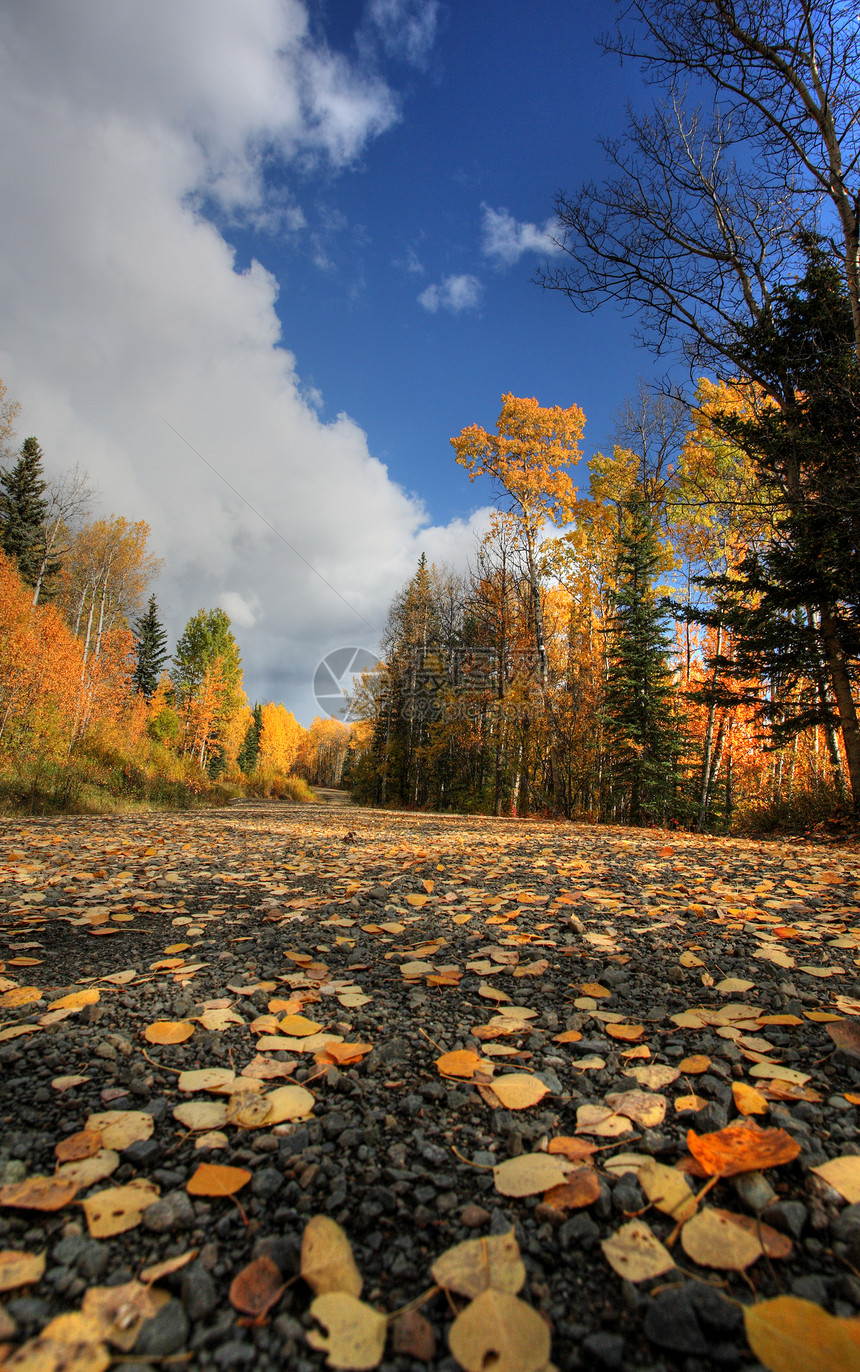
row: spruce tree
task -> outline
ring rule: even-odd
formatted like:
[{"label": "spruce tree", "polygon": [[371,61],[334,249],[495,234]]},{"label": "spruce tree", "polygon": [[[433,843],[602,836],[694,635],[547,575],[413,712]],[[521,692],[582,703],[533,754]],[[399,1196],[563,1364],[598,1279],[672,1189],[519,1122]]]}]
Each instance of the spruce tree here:
[{"label": "spruce tree", "polygon": [[251,775],[256,769],[259,755],[260,739],[262,731],[262,705],[258,703],[253,707],[252,719],[248,726],[237,760],[240,770],[246,775]]},{"label": "spruce tree", "polygon": [[[20,575],[26,584],[35,587],[41,575],[44,581],[45,525],[48,501],[44,498],[47,486],[42,469],[43,455],[37,439],[31,436],[23,442],[18,460],[12,468],[0,471],[0,547],[17,564]],[[55,573],[59,566],[58,562],[49,569],[49,575]]]},{"label": "spruce tree", "polygon": [[642,488],[636,488],[621,508],[621,526],[616,565],[616,588],[612,596],[611,645],[605,705],[609,764],[616,783],[615,792],[627,821],[632,825],[664,820],[679,810],[681,736],[674,703],[675,690],[669,663],[667,608],[654,587],[660,565],[660,548],[653,515]]},{"label": "spruce tree", "polygon": [[134,688],[149,700],[156,689],[160,675],[170,656],[167,650],[167,635],[159,619],[156,596],[151,594],[146,612],[135,621],[134,630],[137,652],[137,663],[133,677]]}]

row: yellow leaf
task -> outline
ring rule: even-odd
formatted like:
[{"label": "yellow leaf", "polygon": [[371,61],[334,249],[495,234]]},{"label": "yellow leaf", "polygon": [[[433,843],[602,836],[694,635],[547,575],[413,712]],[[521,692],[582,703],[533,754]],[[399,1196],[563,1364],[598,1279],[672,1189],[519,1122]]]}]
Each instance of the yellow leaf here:
[{"label": "yellow leaf", "polygon": [[762,1255],[763,1250],[755,1231],[755,1223],[751,1232],[735,1222],[735,1217],[726,1211],[706,1207],[686,1223],[681,1232],[681,1242],[687,1256],[700,1265],[726,1270],[743,1271]]},{"label": "yellow leaf", "polygon": [[286,1016],[280,1021],[278,1026],[281,1033],[296,1038],[302,1038],[315,1035],[323,1029],[323,1025],[298,1014],[291,1014]]},{"label": "yellow leaf", "polygon": [[540,1194],[554,1186],[564,1182],[571,1168],[561,1156],[544,1153],[529,1153],[504,1161],[493,1168],[495,1189],[501,1194],[511,1197],[521,1197]]},{"label": "yellow leaf", "polygon": [[192,1195],[211,1197],[221,1197],[232,1196],[244,1187],[252,1178],[252,1173],[246,1169],[217,1164],[199,1163],[195,1172],[186,1184],[186,1190]]},{"label": "yellow leaf", "polygon": [[264,1099],[268,1101],[271,1110],[266,1119],[267,1126],[308,1117],[313,1111],[315,1099],[311,1092],[299,1085],[284,1085],[268,1093]]},{"label": "yellow leaf", "polygon": [[471,1079],[476,1071],[483,1065],[483,1061],[479,1055],[471,1050],[458,1050],[444,1054],[436,1060],[436,1065],[440,1075],[465,1079]]},{"label": "yellow leaf", "polygon": [[75,1198],[78,1187],[68,1176],[46,1176],[34,1175],[20,1182],[7,1184],[0,1187],[0,1206],[41,1211],[53,1211],[62,1208]]},{"label": "yellow leaf", "polygon": [[86,1216],[90,1236],[94,1238],[112,1237],[135,1227],[139,1224],[144,1210],[159,1197],[159,1187],[143,1179],[136,1179],[124,1186],[105,1189],[86,1199],[82,1203]]},{"label": "yellow leaf", "polygon": [[536,1077],[525,1074],[512,1073],[503,1076],[493,1081],[491,1089],[505,1108],[517,1110],[529,1108],[539,1103],[549,1092],[549,1088]]},{"label": "yellow leaf", "polygon": [[466,1372],[482,1372],[491,1367],[494,1372],[542,1372],[550,1358],[550,1333],[548,1325],[534,1308],[506,1291],[485,1289],[458,1315],[449,1332],[449,1346],[454,1357]]},{"label": "yellow leaf", "polygon": [[488,1288],[515,1294],[522,1288],[526,1278],[526,1272],[512,1228],[504,1234],[465,1241],[448,1250],[437,1259],[431,1270],[435,1282],[444,1289],[473,1299]]},{"label": "yellow leaf", "polygon": [[697,1203],[687,1177],[675,1168],[651,1160],[638,1169],[637,1180],[651,1203],[658,1209],[678,1222],[684,1222],[696,1213]]},{"label": "yellow leaf", "polygon": [[355,1263],[350,1243],[343,1229],[334,1221],[324,1215],[315,1215],[307,1222],[302,1239],[300,1266],[300,1274],[317,1296],[333,1292],[344,1292],[355,1298],[360,1296],[363,1284],[363,1280]]},{"label": "yellow leaf", "polygon": [[860,1320],[832,1316],[817,1304],[795,1296],[781,1296],[773,1299],[744,1307],[746,1336],[753,1353],[771,1372],[855,1372],[860,1362]]},{"label": "yellow leaf", "polygon": [[103,1148],[113,1150],[122,1151],[134,1143],[148,1140],[152,1136],[154,1129],[154,1120],[152,1115],[141,1111],[108,1111],[90,1115],[86,1122],[86,1129],[100,1134]]},{"label": "yellow leaf", "polygon": [[611,1037],[630,1042],[635,1042],[643,1036],[645,1031],[642,1025],[608,1023],[605,1027],[606,1033]]},{"label": "yellow leaf", "polygon": [[769,1107],[767,1100],[758,1090],[746,1083],[741,1081],[732,1082],[732,1092],[735,1105],[740,1114],[745,1116],[754,1115],[764,1115],[768,1113]]},{"label": "yellow leaf", "polygon": [[59,998],[49,1003],[49,1010],[66,1009],[78,1009],[90,1004],[98,1003],[100,996],[98,989],[91,987]]},{"label": "yellow leaf", "polygon": [[33,1254],[11,1250],[5,1250],[0,1253],[0,1292],[6,1292],[38,1282],[44,1273],[46,1262],[45,1252]]},{"label": "yellow leaf", "polygon": [[860,1202],[860,1156],[845,1155],[811,1168],[813,1172],[820,1176],[832,1186],[851,1204]]},{"label": "yellow leaf", "polygon": [[708,1056],[702,1055],[694,1055],[683,1059],[678,1064],[679,1071],[683,1074],[690,1075],[698,1075],[707,1072],[711,1064],[711,1060]]},{"label": "yellow leaf", "polygon": [[235,1079],[235,1072],[228,1068],[215,1067],[189,1070],[181,1073],[177,1079],[177,1088],[184,1093],[189,1093],[200,1090],[219,1090],[231,1084]]},{"label": "yellow leaf", "polygon": [[421,908],[427,904],[428,896],[412,893],[406,895],[406,902],[416,908]]},{"label": "yellow leaf", "polygon": [[225,1101],[191,1101],[182,1103],[174,1108],[173,1117],[187,1129],[193,1132],[206,1131],[219,1128],[227,1122],[228,1107]]},{"label": "yellow leaf", "polygon": [[194,1025],[186,1021],[173,1022],[169,1021],[158,1021],[148,1026],[144,1031],[144,1036],[149,1043],[164,1045],[178,1044],[185,1041],[194,1034]]},{"label": "yellow leaf", "polygon": [[118,1168],[120,1161],[119,1153],[111,1149],[103,1148],[92,1157],[67,1163],[59,1167],[56,1174],[75,1184],[79,1190],[83,1190],[111,1176]]},{"label": "yellow leaf", "polygon": [[307,1335],[307,1342],[316,1350],[326,1352],[328,1366],[350,1372],[364,1372],[377,1366],[382,1359],[387,1331],[387,1317],[346,1292],[334,1291],[316,1297],[310,1308],[310,1314],[326,1328],[327,1334],[311,1328]]},{"label": "yellow leaf", "polygon": [[601,1242],[601,1247],[609,1264],[618,1275],[634,1283],[662,1275],[674,1269],[675,1263],[669,1252],[643,1221],[634,1219],[625,1224],[608,1239]]}]

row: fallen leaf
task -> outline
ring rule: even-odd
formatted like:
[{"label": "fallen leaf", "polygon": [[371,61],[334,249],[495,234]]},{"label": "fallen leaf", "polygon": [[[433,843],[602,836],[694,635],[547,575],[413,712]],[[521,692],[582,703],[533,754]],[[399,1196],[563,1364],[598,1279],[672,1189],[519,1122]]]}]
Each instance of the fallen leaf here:
[{"label": "fallen leaf", "polygon": [[221,1101],[189,1101],[177,1105],[172,1112],[174,1118],[188,1130],[195,1132],[220,1128],[227,1122],[228,1108],[226,1103]]},{"label": "fallen leaf", "polygon": [[566,1181],[549,1189],[542,1197],[542,1203],[560,1211],[582,1208],[595,1202],[600,1197],[600,1186],[597,1172],[591,1166],[583,1166],[569,1174]]},{"label": "fallen leaf", "polygon": [[755,1220],[752,1226],[753,1232],[735,1222],[736,1217],[725,1211],[706,1207],[684,1225],[681,1232],[681,1242],[687,1256],[700,1265],[717,1268],[722,1270],[743,1271],[762,1255],[763,1250],[755,1231]]},{"label": "fallen leaf", "polygon": [[484,1372],[491,1367],[494,1372],[541,1372],[548,1364],[550,1352],[550,1332],[547,1324],[533,1307],[507,1292],[487,1289],[478,1296],[458,1315],[449,1332],[449,1347],[455,1359],[466,1372]]},{"label": "fallen leaf", "polygon": [[632,1077],[648,1089],[658,1091],[676,1081],[680,1075],[680,1069],[661,1064],[652,1064],[624,1069],[624,1075]]},{"label": "fallen leaf", "polygon": [[826,1024],[825,1029],[840,1051],[853,1058],[860,1059],[860,1026],[848,1020],[840,1020]]},{"label": "fallen leaf", "polygon": [[465,1241],[446,1251],[432,1266],[433,1280],[444,1289],[472,1299],[488,1289],[516,1294],[522,1287],[526,1278],[526,1272],[512,1228],[504,1234]]},{"label": "fallen leaf", "polygon": [[745,1116],[754,1115],[763,1115],[768,1113],[769,1107],[767,1100],[758,1090],[743,1081],[734,1081],[732,1085],[732,1092],[735,1105],[740,1114]]},{"label": "fallen leaf", "polygon": [[581,1138],[569,1136],[556,1136],[548,1141],[548,1154],[560,1154],[571,1161],[581,1161],[590,1158],[597,1150],[597,1146]]},{"label": "fallen leaf", "polygon": [[234,1195],[252,1179],[252,1173],[247,1169],[219,1164],[201,1163],[186,1184],[186,1190],[192,1195],[211,1197],[225,1197]]},{"label": "fallen leaf", "polygon": [[229,1289],[229,1300],[235,1309],[260,1321],[277,1302],[285,1289],[285,1285],[280,1270],[272,1259],[265,1255],[253,1260],[234,1277]]},{"label": "fallen leaf", "polygon": [[616,1112],[625,1116],[644,1128],[656,1128],[662,1123],[665,1117],[668,1103],[666,1097],[659,1094],[636,1090],[626,1092],[612,1093],[606,1096],[606,1104]]},{"label": "fallen leaf", "polygon": [[160,1045],[180,1044],[190,1038],[194,1032],[194,1025],[186,1021],[158,1021],[146,1027],[143,1036],[148,1042]]},{"label": "fallen leaf", "polygon": [[795,1296],[781,1296],[744,1307],[745,1330],[748,1342],[755,1356],[772,1372],[855,1372],[860,1360],[860,1323],[857,1319],[832,1316],[818,1304]]},{"label": "fallen leaf", "polygon": [[2,1363],[4,1372],[104,1372],[113,1361],[106,1345],[93,1339],[79,1339],[72,1341],[49,1336],[43,1333],[24,1343]]},{"label": "fallen leaf", "polygon": [[124,1186],[107,1188],[82,1201],[91,1238],[107,1238],[124,1232],[139,1225],[144,1210],[159,1197],[159,1189],[154,1183],[138,1178]]},{"label": "fallen leaf", "polygon": [[266,1124],[271,1126],[288,1121],[307,1118],[313,1111],[315,1099],[311,1092],[299,1085],[287,1085],[275,1088],[263,1098],[269,1103],[270,1111],[266,1118]]},{"label": "fallen leaf", "polygon": [[752,1125],[735,1124],[715,1132],[699,1136],[692,1129],[687,1132],[687,1144],[690,1152],[708,1176],[732,1176],[751,1171],[763,1170],[793,1161],[800,1154],[800,1144],[782,1128],[760,1129]]},{"label": "fallen leaf", "polygon": [[577,1133],[585,1133],[608,1138],[616,1137],[633,1131],[633,1125],[627,1117],[616,1113],[610,1106],[594,1104],[586,1104],[577,1108]]},{"label": "fallen leaf", "polygon": [[100,1134],[104,1148],[121,1152],[134,1143],[148,1140],[154,1132],[154,1120],[152,1115],[142,1111],[108,1111],[90,1115],[86,1122],[86,1129]]},{"label": "fallen leaf", "polygon": [[832,1186],[851,1204],[860,1203],[860,1157],[851,1155],[838,1157],[818,1166],[814,1166],[810,1170],[820,1176]]},{"label": "fallen leaf", "polygon": [[46,1255],[44,1251],[40,1254],[33,1254],[11,1250],[5,1250],[0,1253],[0,1292],[6,1292],[38,1282],[44,1273],[46,1264]]},{"label": "fallen leaf", "polygon": [[539,1103],[549,1092],[549,1088],[536,1077],[525,1074],[511,1073],[493,1080],[490,1087],[504,1108],[516,1110],[529,1108]]},{"label": "fallen leaf", "polygon": [[87,1290],[83,1297],[81,1313],[95,1322],[99,1337],[125,1352],[131,1352],[143,1322],[154,1317],[170,1298],[167,1292],[153,1290],[139,1281],[132,1281],[112,1287],[94,1287]]},{"label": "fallen leaf", "polygon": [[350,1372],[363,1372],[376,1367],[382,1359],[387,1331],[387,1317],[346,1292],[333,1291],[316,1297],[310,1307],[310,1315],[326,1328],[326,1334],[312,1328],[305,1337],[313,1349],[326,1352],[328,1366]]},{"label": "fallen leaf", "polygon": [[300,1267],[300,1274],[317,1296],[335,1292],[344,1292],[357,1299],[362,1290],[363,1280],[355,1263],[350,1243],[343,1229],[334,1221],[324,1215],[314,1215],[306,1224],[302,1240]]},{"label": "fallen leaf", "polygon": [[102,1148],[92,1157],[59,1165],[56,1175],[74,1183],[79,1190],[83,1190],[111,1176],[117,1169],[120,1163],[119,1153],[114,1150]]},{"label": "fallen leaf", "polygon": [[436,1348],[435,1333],[432,1326],[427,1319],[416,1310],[407,1310],[394,1321],[391,1328],[392,1336],[392,1352],[402,1354],[420,1362],[429,1363],[434,1359]]},{"label": "fallen leaf", "polygon": [[77,1184],[67,1176],[46,1176],[34,1175],[24,1180],[0,1186],[0,1206],[7,1207],[51,1212],[62,1208],[73,1200],[78,1190]]},{"label": "fallen leaf", "polygon": [[435,1064],[441,1076],[455,1077],[463,1079],[472,1079],[476,1071],[482,1067],[483,1061],[479,1055],[471,1050],[459,1050],[446,1053],[437,1059]]},{"label": "fallen leaf", "polygon": [[139,1275],[142,1282],[153,1284],[169,1276],[182,1269],[197,1257],[199,1249],[194,1248],[174,1257],[167,1259],[142,1269]]},{"label": "fallen leaf", "polygon": [[59,1092],[63,1092],[90,1081],[90,1077],[74,1074],[70,1074],[63,1076],[59,1076],[51,1080],[51,1088]]},{"label": "fallen leaf", "polygon": [[682,1223],[695,1214],[697,1209],[697,1202],[686,1176],[675,1168],[651,1160],[637,1170],[637,1179],[648,1200],[661,1212]]},{"label": "fallen leaf", "polygon": [[643,1025],[612,1023],[607,1023],[605,1027],[605,1031],[610,1037],[629,1042],[635,1042],[643,1036],[645,1031]]},{"label": "fallen leaf", "polygon": [[634,1218],[624,1225],[609,1238],[601,1242],[601,1247],[609,1264],[618,1275],[634,1283],[662,1275],[674,1269],[675,1263],[669,1252],[643,1221]]},{"label": "fallen leaf", "polygon": [[220,1090],[234,1081],[236,1075],[234,1069],[218,1067],[211,1067],[185,1071],[181,1072],[176,1083],[179,1090],[185,1093],[192,1093],[199,1090]]},{"label": "fallen leaf", "polygon": [[495,1189],[501,1194],[512,1197],[521,1197],[540,1194],[565,1181],[571,1168],[557,1156],[552,1156],[546,1153],[528,1153],[506,1160],[493,1167]]},{"label": "fallen leaf", "polygon": [[746,992],[746,991],[754,988],[755,983],[746,979],[729,977],[722,980],[716,984],[715,989],[722,994],[726,995]]},{"label": "fallen leaf", "polygon": [[706,1099],[694,1094],[687,1095],[676,1097],[674,1101],[674,1107],[676,1112],[691,1111],[697,1111],[706,1107],[708,1103]]},{"label": "fallen leaf", "polygon": [[299,1014],[290,1014],[281,1019],[278,1026],[281,1033],[292,1037],[301,1039],[319,1033],[323,1028],[322,1024]]},{"label": "fallen leaf", "polygon": [[711,1059],[705,1055],[694,1055],[683,1059],[678,1064],[679,1071],[685,1075],[699,1075],[707,1072],[711,1065]]},{"label": "fallen leaf", "polygon": [[70,1009],[79,1009],[99,1001],[100,995],[98,989],[93,987],[68,994],[49,1003],[49,1010]]}]

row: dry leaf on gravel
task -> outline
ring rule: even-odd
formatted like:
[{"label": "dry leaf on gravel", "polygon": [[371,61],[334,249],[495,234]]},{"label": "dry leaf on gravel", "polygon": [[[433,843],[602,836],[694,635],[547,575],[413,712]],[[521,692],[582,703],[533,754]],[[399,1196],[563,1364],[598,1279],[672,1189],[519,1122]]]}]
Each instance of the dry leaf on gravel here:
[{"label": "dry leaf on gravel", "polygon": [[679,1068],[661,1064],[653,1064],[624,1069],[624,1075],[633,1077],[644,1087],[649,1090],[658,1091],[675,1082],[680,1076]]},{"label": "dry leaf on gravel", "polygon": [[617,1113],[608,1106],[595,1104],[585,1104],[577,1108],[577,1133],[583,1133],[610,1138],[633,1132],[633,1125],[627,1117]]},{"label": "dry leaf on gravel", "polygon": [[697,1264],[722,1270],[743,1271],[766,1252],[769,1257],[787,1257],[791,1251],[791,1241],[765,1224],[757,1225],[756,1220],[746,1216],[740,1216],[724,1210],[706,1207],[684,1225],[681,1234],[681,1242],[687,1256]]},{"label": "dry leaf on gravel", "polygon": [[638,1169],[637,1180],[648,1199],[659,1210],[679,1222],[683,1222],[689,1219],[696,1213],[697,1202],[686,1176],[675,1168],[651,1160]]},{"label": "dry leaf on gravel", "polygon": [[46,1176],[34,1175],[22,1181],[5,1185],[0,1188],[0,1206],[14,1208],[43,1211],[54,1211],[62,1208],[73,1200],[78,1190],[77,1184],[67,1176]]},{"label": "dry leaf on gravel", "polygon": [[228,1111],[227,1103],[222,1101],[187,1101],[174,1107],[173,1116],[183,1127],[192,1132],[206,1131],[219,1128],[227,1123]]},{"label": "dry leaf on gravel", "polygon": [[174,1257],[167,1259],[142,1269],[139,1275],[141,1281],[149,1284],[153,1284],[164,1279],[185,1267],[196,1258],[199,1250],[194,1248]]},{"label": "dry leaf on gravel", "polygon": [[860,1362],[860,1322],[855,1318],[834,1317],[817,1304],[795,1296],[779,1297],[744,1307],[744,1320],[747,1339],[754,1354],[770,1372],[855,1372]]},{"label": "dry leaf on gravel", "polygon": [[846,1155],[832,1160],[809,1169],[826,1181],[851,1204],[860,1203],[860,1156]]},{"label": "dry leaf on gravel", "polygon": [[578,1162],[590,1158],[597,1149],[597,1145],[592,1144],[581,1138],[569,1136],[557,1136],[549,1140],[547,1151],[550,1155],[559,1154],[571,1161]]},{"label": "dry leaf on gravel", "polygon": [[549,1088],[536,1077],[525,1074],[511,1073],[493,1080],[490,1088],[503,1106],[508,1109],[517,1110],[530,1108],[542,1101],[549,1092]]},{"label": "dry leaf on gravel", "polygon": [[272,1259],[265,1255],[253,1260],[236,1275],[229,1288],[229,1300],[235,1309],[260,1321],[277,1302],[285,1289],[285,1285],[280,1270]]},{"label": "dry leaf on gravel", "polygon": [[494,1372],[542,1372],[549,1362],[550,1350],[550,1328],[534,1308],[507,1292],[486,1289],[458,1315],[449,1332],[449,1346],[452,1354],[465,1372],[484,1372],[491,1367]]},{"label": "dry leaf on gravel", "polygon": [[432,1266],[433,1280],[442,1288],[470,1298],[476,1297],[487,1289],[516,1294],[522,1287],[527,1277],[513,1229],[504,1234],[465,1241],[444,1252]]},{"label": "dry leaf on gravel", "polygon": [[112,1287],[95,1287],[85,1291],[80,1312],[96,1322],[99,1337],[125,1352],[131,1352],[143,1322],[154,1317],[170,1298],[167,1292],[153,1290],[139,1281],[133,1281]]},{"label": "dry leaf on gravel", "polygon": [[656,1128],[664,1121],[668,1103],[666,1097],[662,1095],[638,1090],[632,1090],[627,1092],[613,1093],[606,1096],[606,1104],[617,1113],[625,1116],[643,1128]]},{"label": "dry leaf on gravel", "polygon": [[707,1175],[728,1177],[751,1171],[763,1170],[793,1161],[800,1154],[800,1144],[782,1128],[760,1129],[750,1125],[731,1125],[713,1133],[698,1135],[692,1129],[687,1132],[687,1144],[690,1152]]},{"label": "dry leaf on gravel", "polygon": [[157,1021],[147,1027],[144,1031],[144,1038],[152,1044],[165,1045],[179,1044],[190,1038],[194,1032],[194,1025],[186,1021]]},{"label": "dry leaf on gravel", "polygon": [[311,1092],[299,1085],[285,1085],[274,1089],[263,1098],[268,1102],[270,1109],[265,1121],[267,1126],[273,1126],[279,1123],[306,1118],[312,1113],[315,1099]]},{"label": "dry leaf on gravel", "polygon": [[346,1292],[333,1291],[316,1297],[310,1306],[310,1314],[326,1329],[325,1333],[311,1328],[306,1338],[313,1349],[326,1352],[328,1366],[350,1372],[364,1372],[377,1366],[382,1359],[387,1331],[387,1317]]},{"label": "dry leaf on gravel", "polygon": [[[261,1127],[268,1122],[271,1114],[271,1107],[268,1099],[257,1091],[247,1090],[239,1090],[231,1094],[227,1103],[226,1123],[245,1129],[253,1129]],[[262,1089],[262,1083],[258,1084]]]},{"label": "dry leaf on gravel", "polygon": [[105,1189],[82,1201],[90,1236],[94,1238],[107,1238],[136,1227],[140,1222],[144,1210],[159,1198],[159,1189],[155,1184],[142,1179],[136,1179],[126,1185]]},{"label": "dry leaf on gravel", "polygon": [[134,1143],[148,1140],[154,1132],[154,1120],[152,1115],[141,1111],[108,1111],[90,1115],[86,1122],[86,1130],[100,1133],[103,1148],[122,1151]]},{"label": "dry leaf on gravel", "polygon": [[23,1344],[3,1362],[3,1372],[105,1372],[113,1359],[105,1344],[94,1340],[81,1339],[72,1341],[50,1337],[43,1333]]},{"label": "dry leaf on gravel", "polygon": [[853,1058],[860,1059],[860,1026],[848,1020],[838,1020],[825,1025],[825,1030],[829,1035],[840,1051]]},{"label": "dry leaf on gravel", "polygon": [[350,1243],[343,1229],[334,1221],[324,1215],[314,1215],[306,1224],[302,1240],[300,1267],[300,1274],[317,1296],[333,1292],[344,1292],[357,1298],[362,1291],[363,1280],[355,1263]]},{"label": "dry leaf on gravel", "polygon": [[493,1171],[495,1188],[500,1194],[512,1197],[523,1197],[542,1193],[566,1181],[571,1166],[558,1157],[543,1153],[530,1153],[514,1157],[494,1166]]},{"label": "dry leaf on gravel", "polygon": [[459,1050],[443,1054],[437,1059],[435,1064],[440,1075],[469,1080],[473,1078],[476,1071],[488,1066],[478,1054],[471,1050]]},{"label": "dry leaf on gravel", "polygon": [[98,1130],[86,1129],[68,1136],[57,1143],[54,1150],[59,1163],[76,1161],[94,1156],[102,1146],[102,1135]]},{"label": "dry leaf on gravel", "polygon": [[768,1113],[769,1107],[767,1100],[757,1089],[742,1081],[732,1082],[732,1092],[735,1105],[739,1113],[745,1116],[756,1115],[763,1115]]},{"label": "dry leaf on gravel", "polygon": [[617,1274],[634,1283],[662,1275],[674,1269],[675,1263],[670,1253],[652,1232],[647,1224],[634,1218],[624,1225],[607,1240],[602,1241],[601,1247],[607,1260]]},{"label": "dry leaf on gravel", "polygon": [[597,1173],[591,1166],[582,1166],[569,1174],[565,1182],[549,1189],[542,1197],[542,1203],[558,1211],[565,1211],[582,1208],[595,1202],[600,1197],[600,1185]]},{"label": "dry leaf on gravel", "polygon": [[0,1253],[0,1292],[6,1292],[38,1282],[44,1273],[46,1262],[45,1252],[33,1254],[11,1250],[5,1250]]},{"label": "dry leaf on gravel", "polygon": [[63,1164],[58,1169],[56,1175],[74,1183],[79,1190],[83,1190],[111,1176],[117,1169],[120,1163],[120,1155],[116,1150],[102,1148],[92,1157]]},{"label": "dry leaf on gravel", "polygon": [[189,1194],[204,1197],[225,1197],[234,1195],[252,1179],[252,1173],[246,1169],[217,1164],[199,1163],[195,1172],[185,1185]]},{"label": "dry leaf on gravel", "polygon": [[184,1093],[192,1093],[199,1090],[219,1091],[233,1082],[236,1075],[232,1068],[210,1067],[184,1071],[179,1076],[177,1080],[177,1088]]}]

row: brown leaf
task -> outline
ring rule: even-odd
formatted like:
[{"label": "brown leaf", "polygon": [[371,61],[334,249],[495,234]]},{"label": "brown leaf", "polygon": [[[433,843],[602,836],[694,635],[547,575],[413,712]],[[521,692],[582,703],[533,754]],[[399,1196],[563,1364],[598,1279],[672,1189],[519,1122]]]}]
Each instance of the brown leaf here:
[{"label": "brown leaf", "polygon": [[853,1058],[860,1059],[860,1025],[848,1020],[839,1020],[825,1024],[825,1029],[840,1051]]},{"label": "brown leaf", "polygon": [[436,1065],[440,1075],[465,1079],[471,1079],[477,1071],[485,1065],[482,1058],[472,1050],[458,1050],[444,1054],[436,1060]]},{"label": "brown leaf", "polygon": [[548,1149],[549,1154],[560,1154],[571,1161],[577,1162],[588,1159],[597,1150],[597,1146],[581,1138],[569,1136],[557,1136],[549,1140]]},{"label": "brown leaf", "polygon": [[392,1352],[424,1362],[431,1362],[435,1355],[435,1333],[429,1321],[417,1310],[408,1310],[394,1321],[391,1328],[392,1338]]},{"label": "brown leaf", "polygon": [[272,1259],[265,1255],[255,1259],[241,1270],[232,1281],[229,1291],[229,1300],[235,1309],[260,1321],[277,1302],[285,1289],[285,1285],[280,1270]]},{"label": "brown leaf", "polygon": [[731,1125],[719,1131],[699,1136],[692,1130],[688,1130],[687,1141],[689,1151],[708,1176],[732,1176],[751,1171],[763,1170],[793,1161],[800,1153],[800,1144],[782,1128],[760,1129],[751,1125]]},{"label": "brown leaf", "polygon": [[584,1166],[569,1174],[565,1182],[549,1189],[542,1197],[542,1203],[560,1211],[582,1208],[595,1202],[600,1196],[599,1178],[593,1167]]},{"label": "brown leaf", "polygon": [[94,1156],[103,1147],[101,1134],[98,1130],[86,1129],[69,1136],[57,1143],[54,1151],[59,1163],[80,1160]]}]

